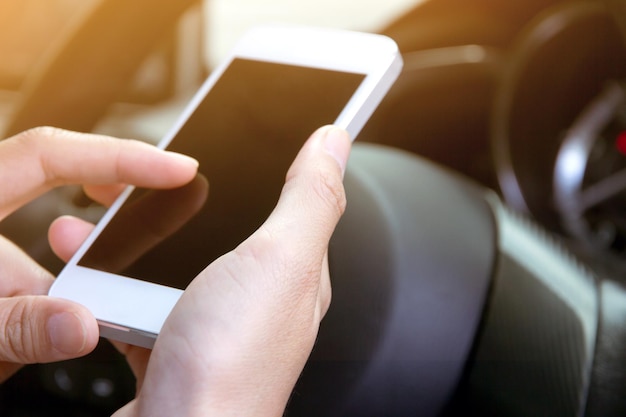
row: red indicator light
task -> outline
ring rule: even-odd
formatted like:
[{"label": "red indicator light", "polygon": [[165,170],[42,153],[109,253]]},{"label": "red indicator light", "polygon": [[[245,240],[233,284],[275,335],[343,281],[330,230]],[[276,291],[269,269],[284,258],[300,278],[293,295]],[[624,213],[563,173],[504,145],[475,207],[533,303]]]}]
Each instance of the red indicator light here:
[{"label": "red indicator light", "polygon": [[626,131],[622,132],[618,135],[615,144],[616,142],[616,147],[619,152],[623,155],[626,155]]}]

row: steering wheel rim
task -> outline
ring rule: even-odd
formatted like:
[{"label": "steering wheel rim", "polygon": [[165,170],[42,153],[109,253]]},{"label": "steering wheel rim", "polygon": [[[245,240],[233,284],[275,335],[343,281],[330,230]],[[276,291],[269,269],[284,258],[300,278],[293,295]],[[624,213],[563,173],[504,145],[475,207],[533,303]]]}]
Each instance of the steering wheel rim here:
[{"label": "steering wheel rim", "polygon": [[[594,225],[590,218],[590,213],[594,211],[602,212],[605,205],[610,205],[618,199],[626,187],[626,167],[624,163],[624,149],[621,148],[626,126],[618,120],[614,121],[616,114],[622,113],[626,107],[626,92],[622,83],[608,83],[605,88],[581,113],[565,136],[557,155],[553,182],[554,186],[555,207],[562,221],[562,227],[570,235],[592,248],[597,247],[608,248],[616,237],[617,230],[613,230],[603,217],[611,217],[606,215],[598,216],[605,224]],[[616,138],[618,143],[612,143]]]}]

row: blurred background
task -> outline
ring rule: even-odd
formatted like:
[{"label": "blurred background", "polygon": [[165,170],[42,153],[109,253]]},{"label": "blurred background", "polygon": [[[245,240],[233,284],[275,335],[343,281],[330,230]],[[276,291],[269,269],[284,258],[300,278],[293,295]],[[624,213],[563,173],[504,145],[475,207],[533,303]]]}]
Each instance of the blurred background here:
[{"label": "blurred background", "polygon": [[[157,44],[145,59],[129,90],[119,101],[127,105],[120,111],[114,107],[95,130],[114,133],[121,129],[128,136],[139,136],[157,140],[189,97],[213,67],[220,61],[246,29],[258,23],[283,22],[317,25],[376,32],[420,0],[387,0],[384,5],[374,0],[336,2],[331,0],[309,1],[271,0],[264,1],[246,0],[208,0],[193,2],[174,24],[169,26],[166,33],[160,34]],[[98,4],[98,0],[6,0],[0,7],[0,54],[3,58],[0,63],[0,127],[4,126],[20,98],[26,80],[49,53],[71,33]],[[149,117],[148,126],[142,126],[143,118],[134,119],[143,110],[154,112],[155,104],[166,107],[162,113],[157,111],[156,120]],[[151,12],[147,9],[144,17],[149,18]],[[126,118],[132,106],[132,117]],[[132,135],[135,128],[140,132]]]}]

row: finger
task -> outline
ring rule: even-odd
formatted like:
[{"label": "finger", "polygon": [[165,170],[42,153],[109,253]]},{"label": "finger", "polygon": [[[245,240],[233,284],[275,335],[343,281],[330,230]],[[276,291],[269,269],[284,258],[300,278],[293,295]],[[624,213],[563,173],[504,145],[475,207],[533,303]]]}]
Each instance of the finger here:
[{"label": "finger", "polygon": [[107,184],[128,183],[151,188],[166,188],[182,185],[192,179],[197,169],[197,161],[185,156],[160,150],[155,147],[139,141],[116,139],[104,136],[76,133],[53,128],[35,128],[0,142],[0,184],[9,184],[0,195],[0,218],[36,196],[55,186],[66,184],[86,183],[91,184]]},{"label": "finger", "polygon": [[[239,259],[252,260],[252,270],[246,270],[247,262],[238,266],[243,270],[236,273],[237,281],[242,287],[253,288],[258,304],[264,306],[264,300],[278,301],[283,311],[298,309],[314,313],[293,314],[308,322],[309,327],[303,322],[300,328],[311,330],[318,325],[330,304],[331,290],[326,257],[330,238],[346,206],[345,192],[343,186],[343,175],[349,154],[351,143],[350,138],[344,130],[329,125],[316,131],[300,151],[288,172],[286,181],[275,209],[260,229],[234,250]],[[253,272],[258,265],[262,267],[263,273]],[[267,296],[268,290],[273,295]]]},{"label": "finger", "polygon": [[303,258],[296,254],[307,253],[310,259],[320,260],[326,251],[329,240],[346,206],[345,194],[342,182],[351,144],[348,134],[343,130],[333,126],[326,126],[314,133],[301,150],[290,168],[277,206],[263,226],[266,231],[292,253],[294,259]]},{"label": "finger", "polygon": [[99,334],[96,320],[84,307],[68,301],[44,296],[26,296],[1,299],[0,304],[0,335],[0,362],[5,362],[22,364],[43,363],[70,359],[85,355],[93,350],[97,343]]},{"label": "finger", "polygon": [[87,221],[71,216],[63,216],[54,220],[48,231],[48,237],[51,248],[58,257],[65,262],[68,262],[69,260],[78,249],[87,237],[93,230],[95,226]]},{"label": "finger", "polygon": [[0,297],[9,297],[23,295],[45,295],[53,281],[52,275],[47,271],[31,259],[28,255],[15,245],[4,237],[0,236]]},{"label": "finger", "polygon": [[86,185],[82,188],[87,196],[94,201],[108,208],[119,196],[124,190],[127,186],[127,184],[114,184],[108,185]]}]

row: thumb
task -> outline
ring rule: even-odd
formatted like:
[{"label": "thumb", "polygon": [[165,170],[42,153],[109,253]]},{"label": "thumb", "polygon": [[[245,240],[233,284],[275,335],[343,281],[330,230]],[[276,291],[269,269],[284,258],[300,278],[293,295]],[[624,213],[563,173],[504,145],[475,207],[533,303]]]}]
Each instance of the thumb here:
[{"label": "thumb", "polygon": [[[215,414],[244,415],[276,415],[276,410],[283,408],[310,352],[318,330],[323,308],[330,295],[330,284],[324,263],[328,242],[345,206],[343,174],[350,148],[348,133],[335,127],[324,127],[315,132],[301,150],[290,168],[277,206],[267,220],[254,234],[235,249],[214,262],[191,283],[168,318],[153,350],[137,406],[148,415],[152,407],[162,415],[171,415],[170,408],[176,408],[174,415],[185,414],[185,406],[201,410],[207,415]],[[178,400],[166,404],[155,399],[171,397],[173,392]],[[199,355],[196,346],[203,347]]]},{"label": "thumb", "polygon": [[312,258],[322,258],[327,248],[328,242],[346,206],[345,192],[343,185],[343,176],[350,152],[351,142],[348,134],[344,130],[334,126],[326,126],[317,130],[302,148],[289,170],[278,204],[263,226],[287,247],[293,248],[295,253],[305,253]]},{"label": "thumb", "polygon": [[0,361],[19,364],[42,363],[69,359],[85,355],[95,348],[99,334],[96,320],[86,308],[72,302],[45,296],[23,296],[0,299],[0,357]]}]

